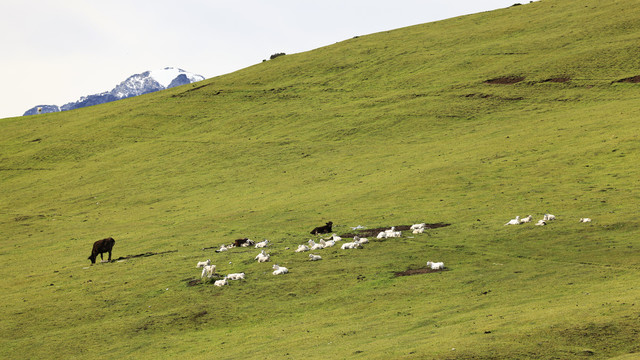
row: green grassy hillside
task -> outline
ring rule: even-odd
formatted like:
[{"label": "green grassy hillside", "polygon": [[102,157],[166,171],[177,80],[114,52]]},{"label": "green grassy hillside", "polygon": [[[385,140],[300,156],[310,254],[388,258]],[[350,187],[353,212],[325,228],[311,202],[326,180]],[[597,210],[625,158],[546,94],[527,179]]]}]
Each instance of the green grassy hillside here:
[{"label": "green grassy hillside", "polygon": [[[534,3],[354,38],[309,52],[284,56],[223,76],[165,91],[75,111],[0,120],[0,358],[189,358],[244,359],[248,358],[485,359],[632,359],[640,356],[640,247],[638,209],[640,198],[640,84],[617,81],[639,75],[640,1],[546,0]],[[373,241],[358,250],[322,249],[323,261],[309,262],[307,254],[292,251],[312,237],[308,231],[331,220],[338,235],[359,224],[371,228],[426,222],[452,224],[417,235],[404,231],[401,238]],[[188,285],[201,274],[195,263],[210,258],[221,274],[244,271],[248,278],[220,289],[209,284]],[[151,252],[160,254],[89,266],[91,243],[107,236],[115,237],[114,258]],[[240,237],[270,240],[271,263],[255,263],[256,248],[241,248],[218,254],[212,249]],[[545,226],[503,226],[510,218],[532,214],[535,222],[548,212],[559,218]],[[400,271],[425,269],[427,260],[444,262],[448,271],[397,276]],[[289,268],[290,274],[275,277],[271,273],[274,262]],[[593,223],[578,223],[580,217],[591,217]]]}]

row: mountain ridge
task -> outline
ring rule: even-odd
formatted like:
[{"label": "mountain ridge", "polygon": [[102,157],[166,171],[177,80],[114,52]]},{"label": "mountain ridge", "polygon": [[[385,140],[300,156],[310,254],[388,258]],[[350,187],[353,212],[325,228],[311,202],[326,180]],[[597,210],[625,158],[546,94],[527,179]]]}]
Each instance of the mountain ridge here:
[{"label": "mountain ridge", "polygon": [[90,95],[83,96],[76,101],[67,103],[61,106],[53,105],[38,105],[31,108],[26,111],[23,116],[71,110],[110,102],[141,95],[195,82],[205,80],[203,76],[197,74],[191,73],[179,68],[170,67],[166,67],[160,70],[150,71],[132,75],[114,87],[112,90]]}]

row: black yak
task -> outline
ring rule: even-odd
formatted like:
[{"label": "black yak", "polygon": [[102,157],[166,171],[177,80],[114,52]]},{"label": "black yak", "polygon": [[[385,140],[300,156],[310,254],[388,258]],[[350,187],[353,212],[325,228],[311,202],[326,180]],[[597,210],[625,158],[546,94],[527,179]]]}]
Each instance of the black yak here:
[{"label": "black yak", "polygon": [[323,226],[318,227],[314,228],[311,232],[311,234],[316,235],[316,234],[331,233],[332,231],[332,221],[329,221]]},{"label": "black yak", "polygon": [[94,242],[91,254],[88,258],[94,264],[99,253],[100,257],[103,262],[103,253],[109,252],[108,261],[111,261],[112,251],[115,241],[112,237],[110,237]]}]

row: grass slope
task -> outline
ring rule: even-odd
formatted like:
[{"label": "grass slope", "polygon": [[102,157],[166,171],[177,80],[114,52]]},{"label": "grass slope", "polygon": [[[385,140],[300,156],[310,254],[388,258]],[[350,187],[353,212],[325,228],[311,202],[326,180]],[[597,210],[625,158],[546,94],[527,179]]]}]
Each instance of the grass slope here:
[{"label": "grass slope", "polygon": [[[0,120],[0,311],[0,358],[76,358],[81,356],[187,358],[381,358],[498,359],[634,358],[640,350],[638,331],[640,247],[637,205],[640,199],[639,85],[615,81],[639,75],[640,1],[545,1],[359,37],[309,52],[281,57],[228,75],[169,90],[81,110]],[[418,236],[372,242],[359,251],[319,250],[324,259],[313,263],[291,249],[309,239],[308,230],[329,220],[335,221],[337,233],[350,231],[349,226],[381,227],[426,221],[453,224]],[[221,273],[245,271],[248,279],[221,289],[208,284],[187,286],[199,273],[194,263],[211,257]],[[156,251],[164,254],[90,266],[87,259],[92,241],[108,236],[116,238],[115,257]],[[204,249],[244,237],[272,240],[272,263],[255,264],[256,249],[235,249],[221,255]],[[502,225],[516,215],[540,217],[550,211],[559,219],[546,227]],[[445,261],[447,272],[395,277],[395,272],[423,268],[427,260]],[[291,273],[278,278],[270,274],[273,261],[288,267]],[[576,222],[585,215],[594,219],[589,225]]]}]

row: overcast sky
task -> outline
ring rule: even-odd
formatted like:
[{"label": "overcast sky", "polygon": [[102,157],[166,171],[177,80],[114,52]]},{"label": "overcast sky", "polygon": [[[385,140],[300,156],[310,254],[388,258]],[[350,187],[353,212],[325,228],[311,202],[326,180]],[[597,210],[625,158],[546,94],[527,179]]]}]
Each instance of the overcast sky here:
[{"label": "overcast sky", "polygon": [[170,0],[3,0],[0,4],[0,118],[19,116],[35,105],[60,105],[77,100],[82,96],[108,91],[131,75],[149,70],[158,70],[168,66],[178,67],[208,78],[232,72],[268,59],[271,54],[282,52],[289,54],[304,52],[354,37],[474,13],[508,7],[518,0],[313,0]]}]

